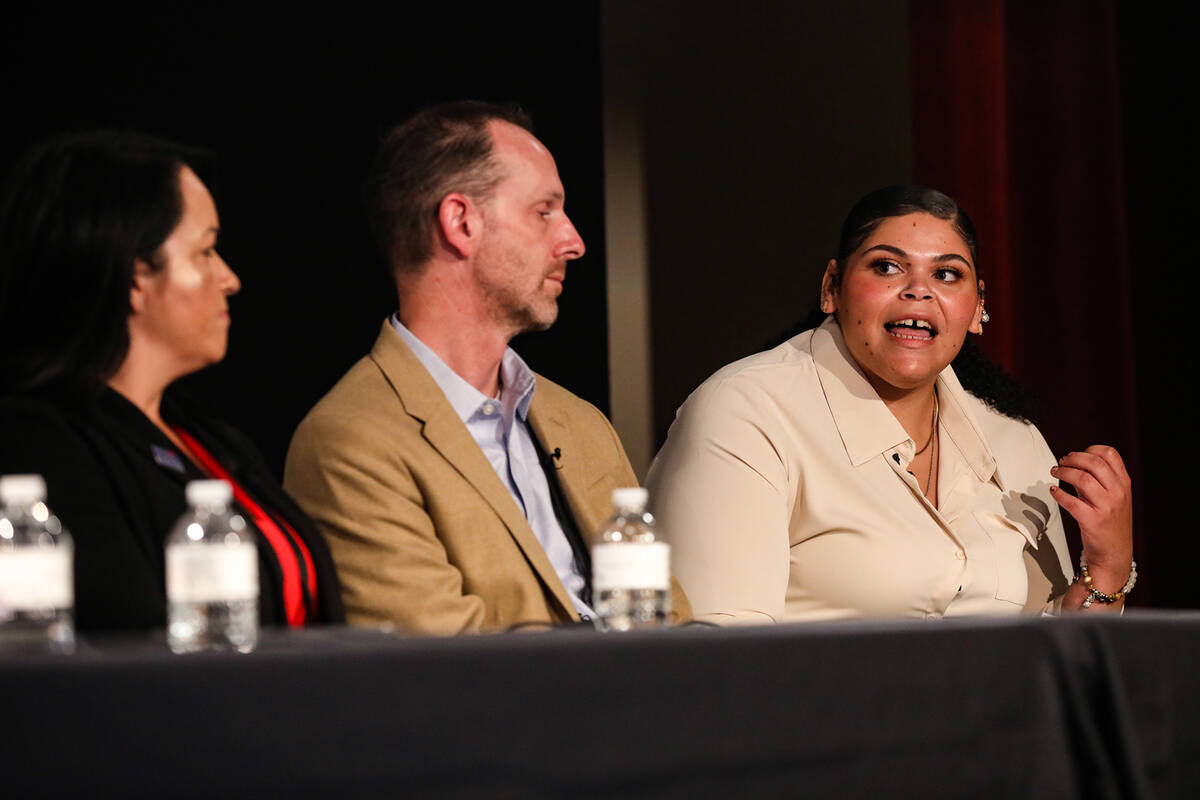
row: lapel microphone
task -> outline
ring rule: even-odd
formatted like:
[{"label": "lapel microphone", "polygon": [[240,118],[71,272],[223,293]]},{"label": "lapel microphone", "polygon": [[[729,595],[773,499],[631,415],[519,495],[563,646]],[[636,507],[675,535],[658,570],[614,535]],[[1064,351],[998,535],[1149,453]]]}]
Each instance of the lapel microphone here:
[{"label": "lapel microphone", "polygon": [[561,461],[561,448],[555,447],[551,454],[551,458],[557,461]]}]

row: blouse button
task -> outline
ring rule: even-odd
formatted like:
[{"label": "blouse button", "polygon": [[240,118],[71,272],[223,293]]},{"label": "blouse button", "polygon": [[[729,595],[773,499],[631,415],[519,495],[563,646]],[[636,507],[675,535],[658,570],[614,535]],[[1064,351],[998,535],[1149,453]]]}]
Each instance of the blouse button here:
[{"label": "blouse button", "polygon": [[956,559],[961,560],[966,560],[966,555],[964,551],[960,549],[957,549],[954,554]]}]

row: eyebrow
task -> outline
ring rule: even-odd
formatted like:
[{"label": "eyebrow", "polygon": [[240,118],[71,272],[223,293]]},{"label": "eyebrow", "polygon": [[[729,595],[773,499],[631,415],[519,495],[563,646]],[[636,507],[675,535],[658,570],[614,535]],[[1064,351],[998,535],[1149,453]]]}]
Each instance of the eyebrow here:
[{"label": "eyebrow", "polygon": [[[885,244],[878,244],[864,251],[864,255],[873,251],[882,250],[893,254],[903,258],[909,258],[908,253],[899,248]],[[963,263],[966,267],[971,267],[970,261],[958,254],[951,253],[935,256],[933,260],[936,263],[943,263],[953,261],[958,261]]]}]

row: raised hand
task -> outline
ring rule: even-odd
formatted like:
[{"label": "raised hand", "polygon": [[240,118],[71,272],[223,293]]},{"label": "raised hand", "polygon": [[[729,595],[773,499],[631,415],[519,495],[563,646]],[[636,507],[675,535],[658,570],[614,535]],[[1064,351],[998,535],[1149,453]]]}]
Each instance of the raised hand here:
[{"label": "raised hand", "polygon": [[1119,590],[1129,576],[1132,559],[1132,500],[1131,481],[1119,453],[1111,446],[1093,445],[1083,452],[1072,452],[1060,459],[1059,465],[1051,469],[1052,476],[1075,487],[1076,497],[1057,487],[1050,488],[1054,498],[1078,523],[1089,570],[1097,589],[1110,594]]}]

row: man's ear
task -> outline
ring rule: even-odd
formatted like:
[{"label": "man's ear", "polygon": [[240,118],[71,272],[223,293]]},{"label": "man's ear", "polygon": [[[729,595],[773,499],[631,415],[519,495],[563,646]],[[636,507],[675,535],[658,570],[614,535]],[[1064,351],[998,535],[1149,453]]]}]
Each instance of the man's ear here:
[{"label": "man's ear", "polygon": [[838,277],[838,265],[836,259],[830,259],[823,277],[820,294],[820,310],[828,315],[836,312],[837,306],[835,287]]},{"label": "man's ear", "polygon": [[471,199],[460,193],[450,193],[439,203],[437,220],[441,241],[461,258],[469,258],[477,246],[482,228],[482,220],[478,207]]}]

